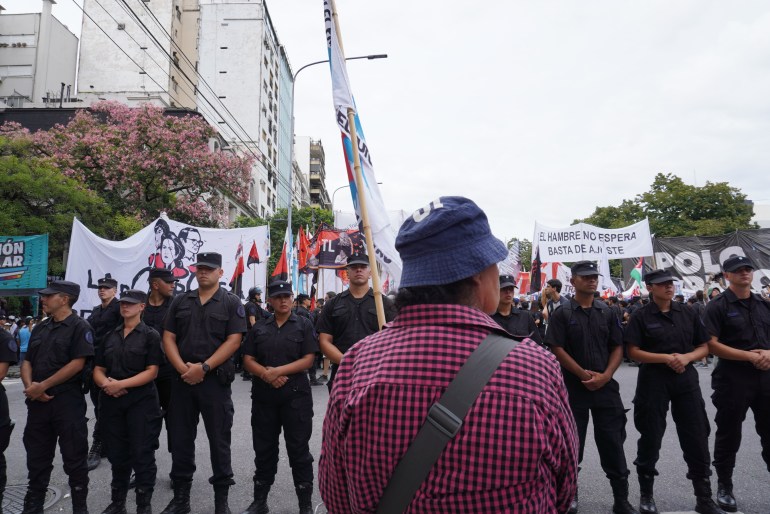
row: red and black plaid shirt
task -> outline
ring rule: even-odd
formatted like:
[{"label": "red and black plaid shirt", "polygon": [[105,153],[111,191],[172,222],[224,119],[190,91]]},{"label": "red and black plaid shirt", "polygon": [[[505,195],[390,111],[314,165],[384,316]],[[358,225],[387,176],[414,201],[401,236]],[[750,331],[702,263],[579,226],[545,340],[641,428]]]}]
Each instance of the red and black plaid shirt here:
[{"label": "red and black plaid shirt", "polygon": [[[457,305],[424,305],[405,308],[386,329],[359,342],[346,353],[337,374],[323,427],[323,439],[319,467],[320,491],[329,513],[375,513],[379,500],[391,474],[425,420],[430,406],[439,399],[461,366],[489,332],[503,332],[491,318],[477,310]],[[529,339],[518,345],[497,370],[468,413],[460,431],[448,445],[415,496],[407,513],[507,512],[524,513],[565,513],[576,490],[578,439],[559,365],[554,357]]]}]

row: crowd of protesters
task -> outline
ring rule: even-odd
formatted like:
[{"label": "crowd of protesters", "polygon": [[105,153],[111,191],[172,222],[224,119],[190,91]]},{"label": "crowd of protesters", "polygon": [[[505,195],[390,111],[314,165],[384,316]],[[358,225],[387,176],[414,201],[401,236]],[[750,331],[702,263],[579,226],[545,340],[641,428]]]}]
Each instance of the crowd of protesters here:
[{"label": "crowd of protesters", "polygon": [[[198,288],[174,296],[175,274],[166,268],[151,271],[149,291],[127,290],[118,295],[118,282],[108,275],[98,281],[100,303],[86,321],[71,310],[81,292],[78,284],[58,279],[39,292],[44,318],[15,319],[0,311],[5,330],[0,331],[0,379],[18,362],[29,412],[23,436],[29,480],[23,513],[41,514],[58,442],[75,514],[87,513],[89,474],[106,455],[112,468],[111,497],[102,514],[126,514],[128,492],[135,489],[137,514],[151,513],[157,471],[155,455],[164,422],[172,464],[170,476],[174,497],[160,514],[230,513],[228,490],[235,484],[230,448],[234,409],[230,387],[237,374],[252,382],[251,424],[254,450],[253,499],[242,514],[266,514],[279,460],[279,435],[283,432],[300,514],[313,513],[312,385],[327,385],[330,391],[319,462],[319,488],[328,512],[487,512],[578,513],[577,481],[590,417],[602,468],[612,486],[612,511],[617,514],[656,513],[653,483],[670,405],[699,513],[737,512],[732,480],[745,412],[753,410],[766,464],[770,465],[770,308],[767,298],[750,292],[754,266],[746,257],[734,256],[724,261],[722,282],[687,299],[674,294],[675,277],[660,269],[644,276],[647,298],[599,299],[597,263],[586,260],[571,264],[572,295],[562,295],[562,282],[549,279],[541,296],[516,298],[514,277],[498,273],[497,263],[508,255],[505,246],[490,233],[486,216],[476,204],[463,197],[442,197],[408,217],[400,229],[395,243],[404,264],[398,295],[382,298],[385,326],[381,326],[367,255],[358,251],[346,261],[350,287],[341,294],[328,293],[314,309],[308,295],[294,296],[292,283],[277,279],[268,284],[265,308],[260,288],[251,288],[246,304],[221,287],[222,256],[215,252],[199,253],[194,265]],[[640,435],[634,466],[640,487],[638,509],[629,501],[629,470],[624,451],[626,415],[614,374],[625,357],[639,367],[632,419]],[[195,469],[196,426],[202,417],[211,452],[213,503],[191,506],[190,493]],[[695,365],[707,366],[709,353],[719,358],[712,380],[716,430],[713,464],[708,443],[710,427]],[[4,389],[0,390],[0,454],[8,447],[13,429]],[[96,419],[89,452],[85,397],[90,392]],[[0,495],[5,487],[5,458],[0,459]],[[712,464],[717,474],[716,502],[711,487]]]}]

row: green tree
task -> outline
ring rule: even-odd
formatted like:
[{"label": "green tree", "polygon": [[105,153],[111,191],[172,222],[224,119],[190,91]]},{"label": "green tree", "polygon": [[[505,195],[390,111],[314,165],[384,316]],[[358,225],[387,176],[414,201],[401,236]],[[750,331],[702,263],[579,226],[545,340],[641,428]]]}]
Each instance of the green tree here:
[{"label": "green tree", "polygon": [[[280,256],[285,235],[288,218],[288,211],[285,207],[277,210],[273,216],[267,218],[239,216],[234,222],[233,227],[242,227],[261,226],[269,223],[270,231],[271,253],[268,264],[268,271],[272,272]],[[314,234],[321,222],[333,227],[334,216],[332,211],[308,207],[292,210],[292,232],[296,238],[300,226],[307,228]]]},{"label": "green tree", "polygon": [[69,242],[73,218],[77,217],[98,235],[105,237],[125,236],[114,223],[114,219],[106,202],[93,192],[85,188],[75,180],[64,176],[60,171],[41,159],[33,156],[34,150],[29,139],[11,139],[0,136],[0,188],[0,196],[3,206],[0,210],[0,235],[22,235],[49,234],[49,274],[64,275],[63,254]]},{"label": "green tree", "polygon": [[651,232],[659,237],[694,236],[704,236],[719,235],[737,230],[759,228],[756,224],[751,222],[753,208],[741,191],[724,182],[708,182],[703,186],[695,186],[684,183],[682,179],[672,174],[658,173],[648,191],[638,195],[632,200],[625,200],[618,206],[599,207],[588,217],[574,222],[584,222],[604,228],[617,228],[637,222],[647,217],[649,220]]},{"label": "green tree", "polygon": [[520,262],[525,269],[529,270],[531,266],[532,260],[532,243],[527,239],[521,239],[514,237],[507,241],[506,246],[510,249],[514,242],[519,241],[519,248]]}]

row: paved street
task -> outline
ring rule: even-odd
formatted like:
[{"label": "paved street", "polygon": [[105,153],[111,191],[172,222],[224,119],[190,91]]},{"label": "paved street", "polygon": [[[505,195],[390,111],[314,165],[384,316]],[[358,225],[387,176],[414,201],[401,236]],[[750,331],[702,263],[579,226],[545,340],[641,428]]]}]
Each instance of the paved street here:
[{"label": "paved street", "polygon": [[[756,514],[770,512],[770,490],[768,486],[768,473],[761,458],[759,440],[754,430],[752,417],[750,412],[744,427],[744,437],[735,474],[735,490],[742,512]],[[251,445],[249,384],[238,377],[233,387],[236,410],[232,447],[233,463],[237,484],[231,490],[231,509],[237,514],[250,503],[252,494],[253,453]],[[664,441],[659,468],[661,473],[656,486],[656,499],[661,512],[688,511],[694,507],[691,483],[684,478],[686,471],[670,416],[669,427]],[[611,513],[611,493],[609,484],[600,468],[594,443],[589,442],[580,475],[581,513]],[[26,417],[21,384],[17,378],[4,381],[9,399],[11,416],[17,423],[7,454],[8,466],[8,485],[26,484],[25,455],[21,439]],[[210,513],[213,502],[213,491],[207,481],[210,471],[207,440],[201,423],[198,440],[197,453],[198,468],[192,493],[193,513]],[[288,461],[282,448],[277,480],[269,498],[271,513],[295,513],[297,508]],[[168,478],[171,462],[166,450],[165,430],[161,436],[161,447],[157,454],[159,473],[153,504],[154,512],[160,512],[172,496]],[[91,474],[90,511],[97,514],[109,504],[110,486],[109,464],[106,460]],[[314,432],[310,447],[317,463],[320,446],[321,427],[328,395],[325,387],[314,387],[315,403]],[[637,369],[623,365],[618,373],[624,403],[631,409]],[[69,490],[58,456],[50,485],[66,495]],[[629,415],[626,455],[630,466],[634,458],[637,434]],[[699,370],[709,418],[713,420],[714,410],[710,400],[709,370]],[[68,513],[72,510],[68,495],[46,511]],[[633,471],[631,477],[631,502],[638,503],[638,489]],[[129,512],[134,512],[133,493],[130,494]],[[320,497],[316,491],[313,502],[320,503]]]}]

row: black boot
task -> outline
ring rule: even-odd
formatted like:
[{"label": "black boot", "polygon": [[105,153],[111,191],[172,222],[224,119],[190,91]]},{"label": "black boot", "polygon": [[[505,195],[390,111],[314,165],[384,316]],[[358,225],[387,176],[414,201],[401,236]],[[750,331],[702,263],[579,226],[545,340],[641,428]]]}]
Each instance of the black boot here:
[{"label": "black boot", "polygon": [[136,496],[137,514],[152,514],[151,502],[153,493],[153,489],[136,489]]},{"label": "black boot", "polygon": [[73,505],[72,514],[88,514],[87,502],[88,490],[88,486],[75,486],[71,488],[72,507]]},{"label": "black boot", "polygon": [[192,482],[182,482],[177,479],[174,483],[174,495],[171,501],[161,513],[162,514],[188,514],[191,512],[190,503],[190,493]]},{"label": "black boot", "polygon": [[617,480],[610,480],[613,493],[614,500],[613,507],[613,514],[640,514],[628,501],[628,483],[627,479],[621,479]]},{"label": "black boot", "polygon": [[23,510],[22,514],[44,514],[44,507],[46,492],[44,491],[33,491],[28,489],[25,496]]},{"label": "black boot", "polygon": [[295,490],[298,498],[299,514],[313,514],[312,501],[313,484],[308,482],[304,483],[301,483],[295,486]]},{"label": "black boot", "polygon": [[103,453],[103,447],[102,442],[98,440],[94,440],[88,454],[87,459],[87,464],[88,472],[98,467],[100,464]]},{"label": "black boot", "polygon": [[654,514],[658,512],[653,495],[654,475],[647,475],[639,474],[638,478],[640,486],[640,499],[639,510],[641,514]]},{"label": "black boot", "polygon": [[269,514],[269,509],[267,503],[267,497],[272,484],[266,484],[259,481],[254,481],[254,500],[242,514]]},{"label": "black boot", "polygon": [[733,494],[733,485],[732,480],[719,480],[718,483],[717,498],[717,502],[720,508],[721,508],[726,512],[737,512],[738,508],[737,503]]},{"label": "black boot", "polygon": [[126,506],[127,488],[120,488],[112,487],[112,501],[102,513],[103,514],[127,514]]},{"label": "black boot", "polygon": [[214,486],[215,498],[215,514],[231,514],[228,503],[229,485],[221,486]]},{"label": "black boot", "polygon": [[710,480],[709,478],[693,479],[693,486],[696,499],[696,503],[695,512],[702,514],[724,514],[724,511],[712,500],[712,492]]}]

